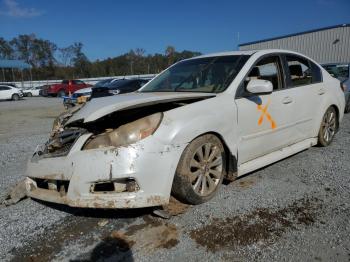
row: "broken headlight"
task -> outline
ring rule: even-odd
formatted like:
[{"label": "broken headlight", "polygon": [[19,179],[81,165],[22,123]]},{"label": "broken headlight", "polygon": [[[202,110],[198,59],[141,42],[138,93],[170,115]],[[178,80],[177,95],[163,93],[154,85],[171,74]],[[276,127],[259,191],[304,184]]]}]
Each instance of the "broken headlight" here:
[{"label": "broken headlight", "polygon": [[116,129],[108,131],[102,134],[96,136],[86,143],[82,150],[101,148],[108,147],[112,146],[113,147],[123,146],[135,143],[151,135],[155,132],[159,125],[161,121],[163,114],[161,113],[156,113],[121,126]]}]

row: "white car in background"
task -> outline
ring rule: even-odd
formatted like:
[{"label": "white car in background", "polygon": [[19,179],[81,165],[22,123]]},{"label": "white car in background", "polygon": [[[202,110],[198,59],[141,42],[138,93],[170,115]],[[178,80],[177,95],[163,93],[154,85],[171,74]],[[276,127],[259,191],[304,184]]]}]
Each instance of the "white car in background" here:
[{"label": "white car in background", "polygon": [[90,87],[86,88],[80,89],[76,91],[72,94],[73,99],[74,98],[77,98],[83,96],[87,98],[87,99],[90,98],[92,92],[92,88]]},{"label": "white car in background", "polygon": [[0,85],[0,100],[14,100],[16,101],[23,97],[23,91],[15,87],[14,87],[7,85]]},{"label": "white car in background", "polygon": [[192,204],[200,204],[212,198],[218,190],[224,178],[232,180],[315,145],[327,146],[332,142],[344,114],[345,99],[339,81],[331,76],[316,62],[298,53],[281,50],[227,52],[202,56],[180,61],[164,71],[136,92],[94,99],[72,112],[65,113],[56,120],[48,142],[37,149],[28,163],[26,183],[29,197],[79,207],[106,208],[135,208],[166,205],[171,194],[183,201]]},{"label": "white car in background", "polygon": [[42,86],[36,86],[38,87],[34,87],[27,89],[25,89],[24,92],[25,96],[31,97],[34,96],[40,96],[39,91],[40,93],[40,90],[44,87]]}]

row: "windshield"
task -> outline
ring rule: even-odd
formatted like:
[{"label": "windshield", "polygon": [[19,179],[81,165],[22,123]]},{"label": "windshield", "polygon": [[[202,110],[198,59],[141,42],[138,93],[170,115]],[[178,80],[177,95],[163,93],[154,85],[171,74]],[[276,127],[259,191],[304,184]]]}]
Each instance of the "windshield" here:
[{"label": "windshield", "polygon": [[244,55],[232,55],[230,56],[223,56],[202,58],[186,60],[178,63],[163,72],[147,85],[139,91],[141,92],[197,92],[218,93],[224,91],[236,76],[250,56]]},{"label": "windshield", "polygon": [[340,80],[341,81],[345,80],[349,78],[349,65],[345,64],[343,65],[325,65],[324,67],[328,72],[330,74],[334,77]]}]

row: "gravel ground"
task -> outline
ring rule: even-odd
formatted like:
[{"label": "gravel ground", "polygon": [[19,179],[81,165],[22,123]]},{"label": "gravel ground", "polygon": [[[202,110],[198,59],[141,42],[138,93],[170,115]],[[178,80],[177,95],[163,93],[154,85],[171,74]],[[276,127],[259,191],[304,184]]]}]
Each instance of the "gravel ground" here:
[{"label": "gravel ground", "polygon": [[[121,261],[181,261],[185,260],[248,261],[256,260],[263,261],[350,261],[350,176],[350,115],[345,115],[341,128],[333,143],[327,148],[314,147],[241,178],[234,182],[223,186],[217,196],[209,202],[198,206],[187,206],[176,203],[172,205],[172,212],[177,215],[168,220],[163,220],[150,215],[151,209],[132,210],[128,211],[76,209],[26,199],[13,206],[0,207],[0,261],[94,261],[98,260]],[[63,110],[61,100],[50,98],[29,98],[18,102],[0,102],[0,198],[24,174],[26,162],[36,145],[45,141],[52,124],[53,117]]]}]

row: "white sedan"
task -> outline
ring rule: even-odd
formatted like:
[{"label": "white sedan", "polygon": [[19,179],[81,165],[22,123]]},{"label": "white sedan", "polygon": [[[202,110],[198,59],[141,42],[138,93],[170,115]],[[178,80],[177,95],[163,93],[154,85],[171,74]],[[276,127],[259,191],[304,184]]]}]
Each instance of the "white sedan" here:
[{"label": "white sedan", "polygon": [[339,81],[333,78],[313,60],[295,52],[279,50],[262,50],[257,51],[228,52],[201,56],[178,62],[157,76],[137,92],[93,100],[80,108],[62,115],[56,120],[48,142],[38,147],[28,164],[27,173],[27,195],[38,199],[80,207],[105,208],[135,208],[166,205],[171,194],[181,200],[191,204],[201,204],[214,196],[225,178],[231,180],[315,145],[327,146],[331,143],[343,117],[345,100]]},{"label": "white sedan", "polygon": [[15,87],[7,85],[0,85],[0,100],[12,100],[16,101],[23,97],[23,92],[19,89]]},{"label": "white sedan", "polygon": [[40,90],[44,87],[42,86],[36,86],[38,87],[33,87],[29,89],[24,90],[25,95],[29,97],[36,96],[40,96]]}]

